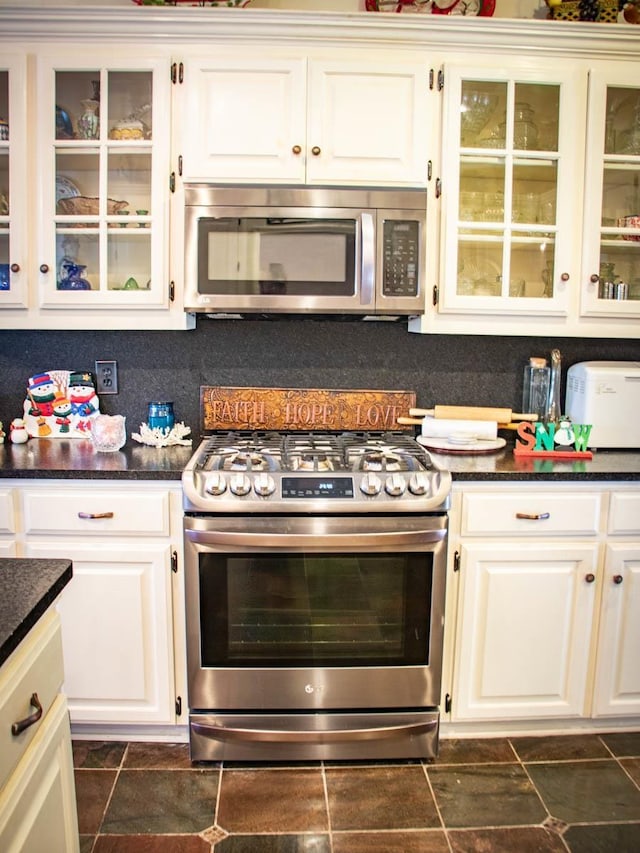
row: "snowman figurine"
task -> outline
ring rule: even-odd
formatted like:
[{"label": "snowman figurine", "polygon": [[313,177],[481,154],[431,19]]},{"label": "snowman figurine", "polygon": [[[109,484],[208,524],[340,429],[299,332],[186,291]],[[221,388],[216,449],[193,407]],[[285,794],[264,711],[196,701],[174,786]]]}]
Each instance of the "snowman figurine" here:
[{"label": "snowman figurine", "polygon": [[10,425],[10,439],[12,443],[17,444],[27,443],[29,436],[23,418],[15,418]]}]

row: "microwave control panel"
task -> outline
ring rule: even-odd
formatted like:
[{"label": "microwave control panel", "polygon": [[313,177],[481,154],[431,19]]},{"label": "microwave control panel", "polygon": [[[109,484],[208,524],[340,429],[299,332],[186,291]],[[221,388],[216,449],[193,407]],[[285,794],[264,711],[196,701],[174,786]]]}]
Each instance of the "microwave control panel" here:
[{"label": "microwave control panel", "polygon": [[383,261],[382,292],[384,296],[417,296],[418,290],[419,222],[408,220],[396,220],[386,219],[383,225]]}]

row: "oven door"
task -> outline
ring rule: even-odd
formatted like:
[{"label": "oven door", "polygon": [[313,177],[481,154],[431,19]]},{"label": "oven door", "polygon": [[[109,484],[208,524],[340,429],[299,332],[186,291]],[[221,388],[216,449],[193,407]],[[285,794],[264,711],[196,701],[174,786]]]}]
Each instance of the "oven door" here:
[{"label": "oven door", "polygon": [[446,562],[447,516],[437,515],[426,517],[185,517],[187,638],[190,708],[194,711],[343,711],[347,709],[420,709],[437,707],[440,693]]}]

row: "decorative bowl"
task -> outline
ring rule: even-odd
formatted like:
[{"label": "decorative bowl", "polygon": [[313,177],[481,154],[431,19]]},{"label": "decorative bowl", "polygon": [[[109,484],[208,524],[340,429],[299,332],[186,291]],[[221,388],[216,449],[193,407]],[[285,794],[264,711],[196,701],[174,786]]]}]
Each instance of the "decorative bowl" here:
[{"label": "decorative bowl", "polygon": [[617,220],[618,227],[623,228],[632,228],[638,230],[638,235],[624,234],[622,236],[623,240],[636,242],[640,242],[640,215],[628,215]]}]

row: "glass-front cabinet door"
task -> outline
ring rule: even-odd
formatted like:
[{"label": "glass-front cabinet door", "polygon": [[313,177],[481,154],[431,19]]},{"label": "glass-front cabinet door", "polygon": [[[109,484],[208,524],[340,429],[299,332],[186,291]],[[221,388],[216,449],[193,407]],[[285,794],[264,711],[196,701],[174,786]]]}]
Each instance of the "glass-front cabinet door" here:
[{"label": "glass-front cabinet door", "polygon": [[39,185],[41,219],[39,268],[40,304],[44,307],[125,307],[129,309],[167,306],[169,298],[167,267],[167,190],[169,181],[167,124],[169,72],[166,64],[133,57],[121,65],[75,58],[58,62],[39,60],[39,115],[42,123]]},{"label": "glass-front cabinet door", "polygon": [[579,284],[572,280],[569,233],[576,216],[575,176],[582,159],[575,156],[576,145],[569,116],[564,111],[578,88],[573,74],[538,67],[510,73],[475,67],[451,67],[445,70],[446,103],[445,138],[451,141],[443,155],[444,249],[439,310],[456,312],[566,315],[570,302],[570,288]]},{"label": "glass-front cabinet door", "polygon": [[25,308],[27,304],[27,203],[26,180],[27,171],[26,132],[26,66],[24,57],[17,56],[13,58],[5,54],[0,60],[0,309]]},{"label": "glass-front cabinet door", "polygon": [[633,73],[636,68],[614,67],[606,72],[591,71],[589,82],[588,128],[585,190],[585,218],[582,305],[582,314],[621,317],[640,316],[640,84]]}]

